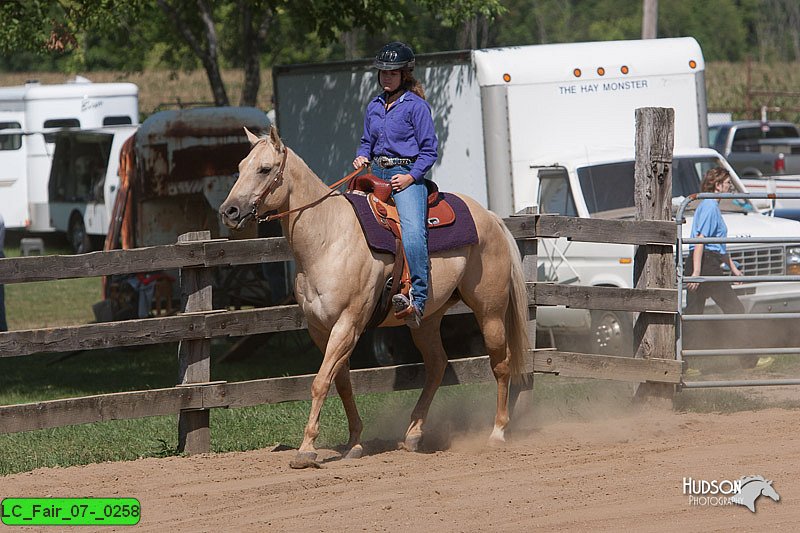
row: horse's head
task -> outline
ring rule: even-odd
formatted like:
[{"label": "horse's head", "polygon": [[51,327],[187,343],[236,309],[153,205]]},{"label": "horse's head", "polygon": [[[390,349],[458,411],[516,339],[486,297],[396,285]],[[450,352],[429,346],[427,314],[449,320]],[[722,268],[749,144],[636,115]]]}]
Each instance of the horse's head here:
[{"label": "horse's head", "polygon": [[256,220],[265,213],[286,204],[288,192],[287,188],[282,186],[285,180],[283,175],[286,163],[287,149],[279,137],[276,129],[272,126],[268,137],[259,137],[244,128],[252,147],[249,153],[239,164],[239,177],[219,210],[224,224],[230,228],[241,229],[251,220]]}]

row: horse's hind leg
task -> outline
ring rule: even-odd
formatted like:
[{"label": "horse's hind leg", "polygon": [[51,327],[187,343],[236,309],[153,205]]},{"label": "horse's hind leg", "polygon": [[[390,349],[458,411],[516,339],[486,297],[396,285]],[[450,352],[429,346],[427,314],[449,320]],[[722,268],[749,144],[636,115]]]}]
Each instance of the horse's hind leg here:
[{"label": "horse's hind leg", "polygon": [[505,430],[509,422],[509,387],[511,375],[510,360],[507,344],[506,329],[503,319],[498,316],[483,316],[478,318],[480,326],[488,353],[493,373],[497,382],[497,398],[496,413],[493,430],[489,438],[489,444],[498,445],[505,442]]},{"label": "horse's hind leg", "polygon": [[481,294],[468,289],[462,284],[461,291],[462,297],[467,305],[473,309],[489,355],[490,364],[498,386],[496,412],[493,430],[489,438],[489,445],[499,445],[505,442],[505,430],[509,422],[509,386],[511,378],[510,353],[508,349],[506,327],[503,319],[508,301],[507,297],[503,292],[498,299],[498,292]]},{"label": "horse's hind leg", "polygon": [[403,448],[410,451],[417,451],[423,435],[423,426],[434,396],[440,385],[447,366],[447,356],[442,344],[440,328],[442,318],[444,314],[444,310],[439,310],[422,322],[420,329],[411,329],[413,342],[422,354],[425,367],[425,380],[421,395],[415,407],[412,412],[410,424],[406,432]]}]

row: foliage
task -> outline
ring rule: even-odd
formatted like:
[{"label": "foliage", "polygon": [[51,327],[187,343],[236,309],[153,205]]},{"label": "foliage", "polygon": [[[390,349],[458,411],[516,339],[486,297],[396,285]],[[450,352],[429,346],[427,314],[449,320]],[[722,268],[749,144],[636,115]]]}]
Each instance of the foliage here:
[{"label": "foliage", "polygon": [[[641,2],[626,0],[418,0],[390,3],[386,0],[349,1],[345,0],[229,0],[210,2],[203,0],[8,0],[0,4],[0,70],[49,70],[55,67],[63,71],[112,69],[138,71],[144,68],[194,69],[203,66],[199,57],[161,6],[169,6],[179,14],[199,45],[203,44],[206,29],[197,6],[207,4],[219,42],[219,68],[243,67],[249,54],[255,54],[263,64],[342,59],[348,54],[345,37],[355,36],[350,56],[369,57],[386,39],[406,39],[418,52],[433,52],[458,48],[460,31],[473,20],[492,21],[483,47],[540,43],[639,38],[642,13]],[[659,3],[658,35],[664,37],[693,35],[701,43],[707,60],[739,61],[749,55],[763,59],[800,60],[800,4],[794,0],[670,0]],[[247,36],[264,26],[263,37],[254,41]],[[246,31],[246,13],[250,14],[250,31]]]}]

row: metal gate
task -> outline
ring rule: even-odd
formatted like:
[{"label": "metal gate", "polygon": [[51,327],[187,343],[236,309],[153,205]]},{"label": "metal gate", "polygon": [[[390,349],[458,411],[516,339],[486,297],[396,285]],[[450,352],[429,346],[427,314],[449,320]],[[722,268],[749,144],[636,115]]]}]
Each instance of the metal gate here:
[{"label": "metal gate", "polygon": [[[684,238],[682,230],[685,222],[684,211],[693,200],[714,199],[724,200],[783,199],[800,199],[800,194],[732,193],[698,193],[682,200],[676,215],[677,229],[677,286],[678,306],[676,324],[676,352],[678,360],[700,356],[725,356],[800,355],[800,342],[795,346],[767,347],[684,349],[684,331],[686,322],[710,322],[745,321],[763,325],[770,321],[779,321],[790,329],[793,325],[791,321],[800,319],[800,309],[791,309],[787,312],[756,312],[740,314],[684,314],[684,289],[686,283],[731,282],[731,275],[684,277],[684,267],[683,244],[718,243],[759,246],[741,246],[728,250],[731,258],[741,264],[739,268],[745,275],[736,277],[736,283],[741,282],[747,290],[748,284],[800,282],[800,265],[787,267],[788,252],[800,244],[800,235],[789,237]],[[682,381],[681,388],[697,388],[788,385],[800,385],[800,379],[733,380]],[[797,284],[798,304],[800,306],[800,284]],[[750,294],[755,294],[758,289],[754,288]]]}]

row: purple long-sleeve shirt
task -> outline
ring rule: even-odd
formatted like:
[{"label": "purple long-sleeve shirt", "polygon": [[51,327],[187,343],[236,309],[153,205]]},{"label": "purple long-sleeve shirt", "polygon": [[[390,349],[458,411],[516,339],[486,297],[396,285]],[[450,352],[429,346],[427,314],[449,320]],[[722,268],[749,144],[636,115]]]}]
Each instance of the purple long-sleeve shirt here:
[{"label": "purple long-sleeve shirt", "polygon": [[387,113],[386,108],[385,93],[377,96],[367,105],[364,122],[364,129],[357,155],[372,159],[379,156],[417,158],[412,167],[410,173],[417,181],[421,180],[437,160],[438,141],[435,132],[430,106],[426,100],[407,90],[391,107]]}]

